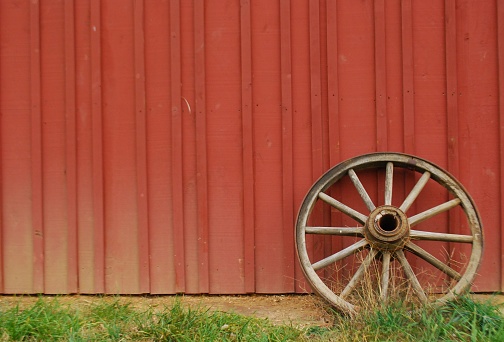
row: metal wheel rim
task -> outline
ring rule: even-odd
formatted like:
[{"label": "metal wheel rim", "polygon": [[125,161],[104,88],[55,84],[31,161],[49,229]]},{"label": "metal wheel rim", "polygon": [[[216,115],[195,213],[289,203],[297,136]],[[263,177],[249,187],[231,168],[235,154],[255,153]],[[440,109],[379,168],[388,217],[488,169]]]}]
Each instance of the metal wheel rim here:
[{"label": "metal wheel rim", "polygon": [[[468,220],[471,235],[466,237],[472,247],[471,255],[463,273],[452,288],[445,294],[431,303],[436,304],[443,303],[470,289],[481,260],[483,249],[483,240],[481,219],[473,200],[463,186],[450,174],[429,161],[410,155],[398,153],[373,153],[352,158],[337,165],[328,171],[317,180],[307,194],[300,208],[296,225],[295,239],[298,258],[306,279],[314,291],[339,310],[346,313],[354,314],[358,308],[332,291],[319,277],[314,268],[318,261],[311,263],[306,245],[307,223],[316,202],[324,197],[324,201],[329,200],[320,194],[344,177],[352,177],[351,173],[359,181],[354,171],[372,168],[386,168],[392,164],[392,169],[397,168],[410,169],[423,175],[415,187],[419,186],[421,191],[423,187],[420,183],[431,179],[445,188],[456,199],[461,200],[457,205],[461,206]],[[362,221],[364,218],[346,210],[342,211],[338,208],[342,213]],[[355,249],[363,248],[370,244],[368,240],[364,235],[361,245],[354,246]],[[404,250],[412,251],[403,245],[395,255],[404,257]],[[385,184],[385,192],[393,186],[393,184]],[[365,213],[366,221],[372,211]],[[405,205],[411,205],[415,201],[416,197],[411,202]],[[360,194],[364,201],[366,194]],[[409,266],[403,264],[401,258],[401,265],[407,268]],[[384,202],[388,201],[386,193]],[[455,205],[454,201],[447,206]],[[434,214],[434,216],[449,209]],[[387,175],[385,181],[390,180]],[[336,203],[330,206],[340,205]]]}]

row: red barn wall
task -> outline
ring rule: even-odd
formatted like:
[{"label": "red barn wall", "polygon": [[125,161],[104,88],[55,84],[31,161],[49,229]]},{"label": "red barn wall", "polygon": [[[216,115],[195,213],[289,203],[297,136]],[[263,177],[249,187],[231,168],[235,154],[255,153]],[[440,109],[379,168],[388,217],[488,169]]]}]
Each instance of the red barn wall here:
[{"label": "red barn wall", "polygon": [[[294,217],[306,191],[325,170],[346,158],[375,151],[404,151],[432,161],[454,174],[466,187],[480,209],[486,236],[484,257],[475,289],[479,291],[503,291],[502,252],[502,221],[504,185],[504,1],[321,0],[225,0],[125,0],[1,0],[0,5],[0,130],[1,152],[0,293],[282,293],[306,290],[295,256],[293,233]],[[312,250],[329,250],[319,241],[309,240]]]}]

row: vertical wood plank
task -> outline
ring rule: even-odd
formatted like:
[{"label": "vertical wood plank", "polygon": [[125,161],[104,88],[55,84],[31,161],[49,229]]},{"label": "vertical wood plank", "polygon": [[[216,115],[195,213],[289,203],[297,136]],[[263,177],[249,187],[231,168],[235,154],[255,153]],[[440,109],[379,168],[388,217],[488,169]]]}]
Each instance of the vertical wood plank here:
[{"label": "vertical wood plank", "polygon": [[[457,46],[456,0],[445,0],[445,44],[446,86],[446,114],[447,136],[447,170],[457,178],[460,178],[459,159],[459,124],[458,91]],[[462,234],[460,212],[448,211],[448,232]],[[456,248],[453,243],[447,243],[450,252]]]},{"label": "vertical wood plank", "polygon": [[[319,5],[319,23],[320,27],[319,31],[320,41],[319,56],[320,54],[320,91],[322,131],[322,173],[325,173],[328,169],[331,156],[330,155],[330,135],[333,133],[329,131],[329,120],[330,122],[328,107],[329,100],[328,97],[328,75],[327,71],[328,65],[328,59],[327,12],[327,1],[321,1]],[[328,236],[322,237],[323,242],[324,256],[331,255],[332,253],[332,237]],[[328,206],[323,209],[323,219],[322,224],[325,226],[329,226],[331,221],[331,210]],[[332,271],[326,268],[324,271],[326,277]]]},{"label": "vertical wood plank", "polygon": [[[503,269],[500,263],[501,254],[496,252],[501,249],[500,240],[501,231],[497,228],[501,226],[499,211],[491,208],[499,197],[499,157],[500,151],[496,148],[499,144],[498,117],[499,113],[498,54],[498,10],[496,1],[471,1],[455,1],[456,23],[456,56],[457,84],[454,95],[448,93],[447,97],[455,97],[457,109],[456,114],[458,130],[456,133],[458,169],[458,178],[474,199],[479,208],[486,234],[484,258],[478,271],[481,274],[495,274],[495,277],[478,277],[473,288],[478,291],[487,291],[492,288],[500,288],[500,278],[495,271]],[[453,255],[468,255],[470,250],[467,245],[459,246],[453,244]],[[466,216],[460,215],[460,223],[454,226],[460,232],[468,231]]]},{"label": "vertical wood plank", "polygon": [[[375,54],[374,16],[373,1],[337,1],[338,13],[338,60],[339,66],[338,75],[340,87],[339,92],[339,109],[342,114],[340,118],[340,135],[341,143],[340,147],[342,159],[346,159],[361,154],[372,151],[376,149],[376,82],[374,53]],[[355,140],[355,132],[359,132],[360,138]],[[359,25],[354,25],[358,21]]]},{"label": "vertical wood plank", "polygon": [[138,233],[139,235],[136,169],[136,124],[135,101],[134,6],[133,1],[117,3],[102,1],[102,62],[103,94],[103,128],[104,138],[103,145],[105,208],[105,267],[106,293],[140,293],[140,275]]},{"label": "vertical wood plank", "polygon": [[[328,0],[326,5],[327,11],[327,50],[328,72],[328,104],[329,148],[329,159],[330,167],[336,165],[342,161],[340,145],[340,121],[339,98],[338,51],[338,8],[336,0]],[[343,239],[336,237],[332,237],[330,245],[332,251],[336,252],[344,248],[343,243]],[[337,226],[341,225],[341,213],[337,211],[331,211],[331,225]],[[342,189],[338,188],[332,190],[331,195],[337,198],[341,198]]]},{"label": "vertical wood plank", "polygon": [[456,0],[445,0],[445,30],[446,58],[446,90],[447,112],[447,126],[448,144],[447,148],[448,158],[448,170],[456,177],[458,177],[459,171],[459,151],[458,134],[459,130],[458,126],[457,75],[457,45],[456,14]]},{"label": "vertical wood plank", "polygon": [[206,114],[206,110],[205,43],[205,9],[203,0],[195,0],[194,5],[194,39],[195,53],[194,68],[196,131],[196,163],[197,174],[196,179],[197,185],[198,235],[198,241],[199,289],[200,293],[207,293],[209,292],[208,233],[208,190],[207,161]]},{"label": "vertical wood plank", "polygon": [[103,162],[103,132],[102,105],[101,42],[101,0],[92,0],[90,4],[90,31],[91,39],[90,43],[91,53],[91,105],[92,131],[93,193],[94,239],[94,284],[96,293],[103,293],[105,290],[105,248],[104,225],[104,185]]},{"label": "vertical wood plank", "polygon": [[[63,2],[49,0],[41,2],[40,12],[41,88],[42,140],[42,156],[44,235],[44,291],[49,294],[64,293],[68,291],[68,282],[69,250],[68,241],[70,230],[68,219],[67,176],[72,182],[76,178],[66,174],[66,169],[68,165],[66,161],[67,153],[67,132],[70,140],[75,133],[65,131],[67,128],[65,88],[66,74],[65,65],[66,61],[65,40],[65,8]],[[68,151],[69,155],[76,151]]]},{"label": "vertical wood plank", "polygon": [[[504,230],[504,61],[504,0],[497,0],[497,39],[498,47],[497,45],[498,69],[499,97],[498,117],[499,119],[499,152],[500,174],[500,227],[499,231],[500,233],[501,249],[500,253],[501,257],[501,265],[504,265],[504,254],[502,250],[504,243],[504,234],[502,233]],[[500,291],[504,291],[504,272],[500,269]]]},{"label": "vertical wood plank", "polygon": [[374,3],[374,31],[375,72],[375,90],[376,112],[376,147],[377,151],[386,151],[388,148],[388,129],[387,106],[387,81],[386,76],[387,72],[386,65],[386,40],[385,17],[385,4],[384,0],[376,0]]},{"label": "vertical wood plank", "polygon": [[[293,126],[293,135],[296,137],[293,140],[293,163],[294,199],[296,210],[297,210],[312,182],[311,124],[311,95],[309,90],[310,82],[310,50],[306,48],[310,43],[310,25],[309,2],[302,0],[291,1],[291,14],[293,26],[291,24],[292,76],[293,80],[292,84]],[[295,280],[296,292],[303,293],[310,290],[306,282],[298,261],[295,261]],[[311,246],[313,241],[312,236],[307,236],[307,245]]]},{"label": "vertical wood plank", "polygon": [[138,220],[138,234],[139,254],[140,292],[145,293],[150,293],[149,245],[149,236],[147,178],[147,142],[145,96],[145,59],[144,30],[144,2],[141,0],[134,0],[134,55],[135,83],[135,101],[136,123],[136,169]]},{"label": "vertical wood plank", "polygon": [[76,105],[75,63],[75,32],[74,1],[64,2],[64,34],[65,56],[65,90],[66,142],[66,173],[68,234],[67,240],[68,274],[68,281],[67,292],[75,294],[78,290],[78,268],[77,245],[77,160],[76,137],[76,121],[75,117]]},{"label": "vertical wood plank", "polygon": [[[402,32],[402,1],[384,1],[384,7],[385,15],[384,19],[385,37],[385,65],[386,69],[385,74],[385,82],[386,88],[385,105],[387,141],[387,151],[403,151],[404,145],[403,123],[404,111],[403,90],[404,92],[403,75]],[[377,190],[382,192],[382,189]]]},{"label": "vertical wood plank", "polygon": [[185,293],[198,293],[199,289],[198,268],[199,270],[198,256],[197,196],[196,175],[196,121],[194,109],[194,23],[193,24],[194,12],[193,1],[180,1],[180,33],[181,79],[181,102],[182,136],[183,186],[184,234],[185,288]]},{"label": "vertical wood plank", "polygon": [[[445,0],[445,23],[446,69],[446,90],[447,140],[447,170],[457,178],[459,177],[459,125],[457,77],[457,43],[456,4],[455,0]],[[452,233],[460,233],[460,214],[451,210],[448,214],[448,230]]]},{"label": "vertical wood plank", "polygon": [[255,291],[255,257],[254,253],[255,239],[254,184],[253,143],[252,95],[252,62],[251,58],[252,54],[251,47],[251,12],[249,0],[241,0],[240,15],[241,41],[241,88],[242,116],[243,180],[243,215],[244,224],[243,228],[244,250],[244,267],[243,272],[245,279],[245,292],[251,293]]},{"label": "vertical wood plank", "polygon": [[320,7],[319,2],[315,1],[311,1],[309,10],[310,20],[310,72],[311,78],[310,89],[311,93],[312,143],[312,154],[313,161],[312,166],[313,180],[316,180],[323,172],[322,130],[322,109],[321,90],[320,51],[320,21],[319,17]]},{"label": "vertical wood plank", "polygon": [[402,57],[403,87],[403,123],[404,145],[404,152],[408,153],[415,154],[415,121],[414,98],[414,84],[413,39],[412,3],[411,0],[404,0],[401,2],[402,24]]},{"label": "vertical wood plank", "polygon": [[31,3],[27,2],[14,6],[8,2],[0,2],[0,42],[1,46],[0,53],[1,73],[0,86],[1,98],[0,102],[1,120],[2,186],[3,205],[2,210],[2,237],[3,243],[1,252],[3,260],[3,284],[5,293],[32,293],[34,282],[34,238],[32,190],[32,128],[31,123],[33,113],[32,109],[31,80],[32,47],[31,42]]},{"label": "vertical wood plank", "polygon": [[[207,137],[208,186],[209,200],[209,241],[210,293],[245,293],[244,231],[243,182],[243,150],[242,93],[241,43],[240,2],[224,2],[215,0],[205,2],[206,52],[206,68]],[[223,283],[220,279],[227,279]]]},{"label": "vertical wood plank", "polygon": [[182,148],[181,87],[181,61],[180,30],[180,4],[179,0],[170,0],[170,27],[171,65],[171,96],[172,110],[171,115],[172,123],[172,180],[173,202],[173,215],[175,262],[176,272],[176,292],[183,292],[185,288],[184,232],[183,201],[183,163]]},{"label": "vertical wood plank", "polygon": [[[446,165],[447,152],[446,123],[446,69],[446,50],[439,47],[445,47],[446,36],[445,29],[444,1],[430,4],[424,2],[412,1],[413,42],[414,46],[414,82],[415,138],[423,142],[415,144],[415,154],[422,155],[440,165]],[[431,125],[438,120],[442,120],[436,125]],[[428,139],[429,144],[425,143]]]},{"label": "vertical wood plank", "polygon": [[[414,87],[414,66],[413,43],[413,31],[412,4],[411,0],[406,0],[401,2],[401,28],[402,58],[403,106],[403,149],[405,153],[415,154],[415,120]],[[411,189],[414,185],[415,178],[412,176],[405,179],[405,189]]]},{"label": "vertical wood plank", "polygon": [[86,0],[77,0],[74,6],[75,20],[75,79],[80,81],[75,83],[76,138],[77,188],[77,229],[78,293],[95,293],[94,278],[94,225],[93,202],[93,171],[92,153],[93,147],[91,99],[91,55],[90,2]]},{"label": "vertical wood plank", "polygon": [[[0,293],[4,293],[5,289],[4,284],[4,274],[5,270],[4,263],[4,257],[5,249],[3,236],[4,224],[3,216],[4,212],[3,201],[4,196],[3,185],[4,180],[3,176],[3,172],[4,166],[2,149],[0,149]],[[2,98],[1,84],[2,76],[2,62],[0,58],[0,98]],[[3,126],[0,116],[0,144],[2,141],[3,136],[2,132]],[[0,8],[0,17],[1,19],[4,10]],[[0,37],[2,37],[2,28],[0,25]],[[0,109],[2,104],[0,101]]]},{"label": "vertical wood plank", "polygon": [[[314,181],[323,174],[324,170],[323,159],[323,134],[322,111],[322,96],[321,73],[321,50],[320,27],[320,5],[318,1],[310,1],[309,8],[309,23],[310,45],[310,85],[311,107],[311,122],[312,128],[311,132],[312,162],[312,180]],[[313,239],[313,256],[314,260],[319,260],[323,258],[324,250],[324,237],[308,237],[307,244],[311,244],[309,238]],[[323,218],[322,208],[317,206],[313,209],[314,217],[319,218],[320,222]]]},{"label": "vertical wood plank", "polygon": [[[445,2],[429,3],[411,1],[412,13],[414,53],[414,104],[415,118],[414,125],[415,149],[414,154],[421,155],[439,165],[446,165],[447,150],[446,125],[446,52],[444,48],[446,39],[445,26]],[[431,187],[426,187],[419,198],[410,210],[414,211],[446,201],[446,193],[432,191]],[[397,194],[403,198],[416,182],[415,175],[406,174],[404,178],[405,189],[403,193]],[[443,243],[435,245],[427,243],[420,243],[429,253],[439,253],[440,249],[448,249],[448,245]],[[446,233],[448,225],[448,215],[441,215],[436,218],[439,222],[436,226],[437,231]],[[421,259],[412,258],[412,267],[420,267],[425,264]]]},{"label": "vertical wood plank", "polygon": [[186,276],[185,283],[185,293],[199,293],[199,271],[198,253],[199,247],[198,236],[198,200],[197,187],[196,124],[196,113],[194,112],[195,92],[194,62],[195,56],[194,33],[194,1],[180,1],[181,35],[180,41],[181,45],[181,75],[182,85],[181,89],[182,99],[181,111],[182,123],[183,186],[184,194],[184,248],[185,272]]},{"label": "vertical wood plank", "polygon": [[149,224],[150,282],[150,293],[155,294],[175,294],[175,262],[173,224],[172,190],[171,103],[170,21],[167,19],[170,12],[170,3],[162,0],[145,2],[144,7],[144,17],[149,19],[144,21],[145,29],[145,56],[147,124],[147,153]]},{"label": "vertical wood plank", "polygon": [[283,213],[283,193],[282,182],[283,166],[282,151],[284,146],[282,128],[283,123],[282,96],[282,70],[281,25],[280,21],[281,13],[280,1],[260,0],[252,2],[251,17],[252,45],[251,49],[253,84],[253,132],[254,176],[255,250],[255,291],[259,293],[270,293],[283,286],[287,280],[284,274],[286,263],[284,256],[285,248],[290,248],[285,243]]},{"label": "vertical wood plank", "polygon": [[338,99],[339,97],[338,74],[338,51],[337,4],[337,0],[328,0],[326,5],[327,9],[327,39],[328,81],[328,99],[329,133],[330,166],[335,165],[341,161],[340,150],[340,136],[339,132],[340,128]]},{"label": "vertical wood plank", "polygon": [[[401,15],[402,71],[403,93],[402,91],[403,103],[403,152],[416,155],[415,140],[416,135],[415,130],[414,76],[413,32],[413,23],[412,0],[405,0],[401,2]],[[403,199],[407,194],[408,189],[412,189],[416,182],[415,175],[409,173],[404,176],[404,189],[401,195]],[[416,203],[413,203],[412,211],[416,209]]]},{"label": "vertical wood plank", "polygon": [[[320,2],[319,7],[319,37],[320,46],[319,44],[320,68],[320,96],[322,120],[322,171],[324,172],[328,169],[330,160],[329,137],[330,133],[329,128],[328,101],[328,75],[327,71],[328,65],[328,55],[327,48],[328,50],[327,23],[327,1],[325,0]],[[324,222],[328,224],[329,214],[329,210],[324,210]],[[324,240],[330,240],[330,237],[325,237]]]},{"label": "vertical wood plank", "polygon": [[31,78],[30,82],[31,104],[31,157],[32,163],[31,167],[32,177],[32,211],[33,233],[33,293],[44,293],[44,252],[43,205],[42,172],[42,139],[41,106],[41,77],[40,54],[40,4],[37,0],[30,3],[30,58]]},{"label": "vertical wood plank", "polygon": [[[3,170],[4,166],[2,149],[0,149],[0,293],[4,293],[5,290],[4,285],[4,275],[5,269],[3,260],[5,260],[3,256],[5,252],[4,242],[3,237],[4,224],[3,217],[4,210],[3,209],[3,197],[4,199],[3,184],[4,180],[3,175]],[[2,134],[3,125],[0,117],[0,142],[2,142],[3,135]],[[0,81],[2,78],[2,62],[0,59]],[[1,83],[0,84],[0,98],[2,98]],[[2,15],[3,11],[0,7],[0,19]],[[2,27],[0,27],[0,37],[2,37]],[[2,104],[0,101],[0,109]]]},{"label": "vertical wood plank", "polygon": [[294,291],[294,281],[295,277],[293,261],[295,256],[294,249],[294,237],[293,233],[294,221],[294,204],[293,200],[294,196],[293,183],[293,140],[292,95],[292,75],[291,22],[291,4],[290,0],[280,0],[281,52],[281,87],[282,109],[282,193],[283,212],[282,214],[283,230],[283,244],[284,272],[283,276],[285,280],[283,287],[284,291],[290,292]]}]

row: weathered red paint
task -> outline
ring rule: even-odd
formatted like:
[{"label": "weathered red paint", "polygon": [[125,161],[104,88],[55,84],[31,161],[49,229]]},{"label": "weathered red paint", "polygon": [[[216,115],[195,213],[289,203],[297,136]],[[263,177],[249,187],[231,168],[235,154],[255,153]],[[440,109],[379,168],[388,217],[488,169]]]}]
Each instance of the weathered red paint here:
[{"label": "weathered red paint", "polygon": [[[496,291],[504,289],[502,266],[503,150],[503,103],[504,5],[502,1],[402,1],[304,0],[252,1],[176,0],[8,1],[0,1],[1,214],[0,291],[4,293],[281,293],[307,290],[294,254],[293,233],[294,216],[308,187],[329,167],[345,159],[373,151],[404,151],[432,161],[457,176],[475,199],[486,227],[485,255],[475,290]],[[311,236],[307,243],[318,258],[349,242]],[[460,229],[458,214],[438,218],[439,231]],[[417,207],[444,201],[436,189],[429,187]],[[320,222],[354,223],[337,212],[320,212]],[[352,205],[361,206],[349,183],[340,190]],[[402,195],[416,180],[407,178],[394,195]],[[382,191],[379,186],[368,190],[376,198]],[[439,253],[439,246],[426,245],[430,253]]]}]

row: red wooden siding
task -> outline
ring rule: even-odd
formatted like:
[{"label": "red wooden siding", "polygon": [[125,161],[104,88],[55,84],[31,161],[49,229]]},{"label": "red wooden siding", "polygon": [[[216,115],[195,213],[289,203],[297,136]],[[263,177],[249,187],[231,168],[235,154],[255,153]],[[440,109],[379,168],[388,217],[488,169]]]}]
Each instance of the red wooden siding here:
[{"label": "red wooden siding", "polygon": [[[375,151],[403,151],[430,160],[453,173],[466,187],[481,211],[486,236],[484,257],[475,291],[504,291],[503,252],[504,158],[504,1],[320,0],[191,0],[43,0],[0,0],[0,134],[1,146],[0,293],[281,293],[307,290],[295,257],[293,232],[294,216],[308,188],[328,168],[347,158]],[[342,246],[337,240],[310,236],[306,243],[318,258]],[[454,230],[458,229],[457,214],[438,221]],[[346,220],[329,213],[320,211],[320,220]],[[415,180],[405,179],[406,188]]]}]

